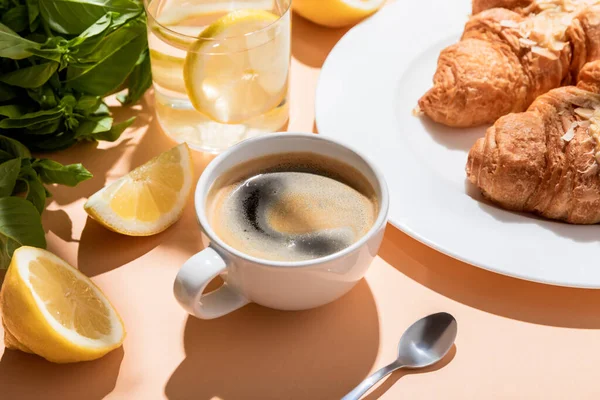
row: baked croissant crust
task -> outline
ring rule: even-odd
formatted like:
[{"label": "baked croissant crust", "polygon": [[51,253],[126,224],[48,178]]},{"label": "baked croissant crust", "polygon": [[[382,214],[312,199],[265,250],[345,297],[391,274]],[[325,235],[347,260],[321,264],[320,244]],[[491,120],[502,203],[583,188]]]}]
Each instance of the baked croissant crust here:
[{"label": "baked croissant crust", "polygon": [[477,186],[488,199],[509,210],[532,212],[548,218],[575,224],[594,224],[600,222],[600,110],[600,95],[585,89],[600,89],[600,60],[585,66],[580,73],[581,77],[578,87],[570,86],[555,89],[537,98],[525,112],[506,115],[497,120],[495,124],[488,129],[484,138],[480,138],[470,150],[466,170],[469,181]]},{"label": "baked croissant crust", "polygon": [[467,127],[494,122],[498,118],[511,112],[524,111],[540,95],[554,88],[575,82],[580,69],[588,62],[600,58],[600,1],[591,0],[599,5],[590,5],[590,0],[474,0],[473,5],[474,14],[466,24],[460,41],[444,49],[440,54],[432,88],[418,101],[420,111],[435,121],[453,127]]}]

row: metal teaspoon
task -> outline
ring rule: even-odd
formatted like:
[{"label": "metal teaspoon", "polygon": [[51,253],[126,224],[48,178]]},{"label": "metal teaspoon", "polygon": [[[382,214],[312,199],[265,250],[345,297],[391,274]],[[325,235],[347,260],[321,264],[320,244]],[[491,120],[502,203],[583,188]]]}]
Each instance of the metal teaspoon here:
[{"label": "metal teaspoon", "polygon": [[391,373],[401,368],[417,369],[426,367],[435,364],[445,356],[451,348],[455,340],[457,332],[457,322],[453,316],[444,312],[440,312],[420,319],[408,328],[401,337],[398,347],[398,356],[395,361],[377,371],[363,381],[341,400],[357,400],[369,390],[372,386]]}]

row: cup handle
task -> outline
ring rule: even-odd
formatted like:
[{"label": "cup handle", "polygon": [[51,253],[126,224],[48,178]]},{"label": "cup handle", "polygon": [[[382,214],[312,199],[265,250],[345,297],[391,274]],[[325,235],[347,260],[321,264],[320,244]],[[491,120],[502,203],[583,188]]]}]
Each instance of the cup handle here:
[{"label": "cup handle", "polygon": [[249,300],[241,295],[225,282],[220,288],[207,294],[204,291],[209,282],[227,269],[227,265],[224,259],[213,249],[209,247],[189,258],[181,268],[176,277],[173,290],[177,300],[188,313],[200,319],[214,319],[229,313],[248,304]]}]

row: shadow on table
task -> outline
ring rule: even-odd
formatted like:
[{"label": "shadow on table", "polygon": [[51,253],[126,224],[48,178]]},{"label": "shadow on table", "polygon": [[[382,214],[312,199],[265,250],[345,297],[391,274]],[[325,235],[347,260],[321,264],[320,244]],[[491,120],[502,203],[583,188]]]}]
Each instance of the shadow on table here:
[{"label": "shadow on table", "polygon": [[66,242],[77,242],[77,239],[73,238],[72,231],[72,221],[66,212],[61,209],[50,210],[46,209],[42,215],[42,224],[46,233],[52,232]]},{"label": "shadow on table", "polygon": [[96,276],[112,270],[128,263],[148,253],[166,239],[171,232],[168,230],[159,234],[146,237],[137,237],[122,235],[107,229],[91,218],[87,217],[86,224],[82,232],[78,250],[77,263],[79,270],[90,277]]},{"label": "shadow on table", "polygon": [[415,281],[445,296],[468,306],[501,316],[517,320],[544,325],[573,328],[592,329],[600,329],[600,290],[578,289],[546,285],[513,278],[487,271],[461,262],[429,248],[389,224],[379,256],[399,271]]},{"label": "shadow on table", "polygon": [[429,367],[415,370],[403,369],[394,372],[388,377],[377,387],[371,392],[362,398],[362,400],[376,400],[381,398],[398,380],[407,375],[428,373],[440,370],[450,363],[456,355],[457,349],[456,345],[453,345],[447,355],[439,362]]},{"label": "shadow on table", "polygon": [[334,46],[350,28],[329,28],[317,25],[293,13],[292,16],[292,56],[301,63],[314,68],[321,68],[329,53]]},{"label": "shadow on table", "polygon": [[186,357],[170,378],[164,392],[170,400],[189,399],[275,399],[322,400],[339,399],[350,390],[368,374],[375,360],[379,345],[379,324],[376,306],[370,289],[365,280],[361,280],[351,292],[331,304],[312,310],[293,312],[278,311],[251,304],[229,315],[213,320],[201,320],[189,317],[185,328],[184,341]]},{"label": "shadow on table", "polygon": [[7,399],[79,400],[83,399],[90,400],[102,399],[114,389],[124,353],[123,349],[119,348],[98,360],[87,362],[71,364],[53,364],[37,356],[17,351],[5,349],[0,362],[0,398]]}]

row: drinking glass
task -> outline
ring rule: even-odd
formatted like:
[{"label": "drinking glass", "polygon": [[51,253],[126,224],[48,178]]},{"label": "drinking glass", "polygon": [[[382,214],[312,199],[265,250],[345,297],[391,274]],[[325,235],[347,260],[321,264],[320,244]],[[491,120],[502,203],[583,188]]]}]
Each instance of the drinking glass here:
[{"label": "drinking glass", "polygon": [[290,7],[291,0],[144,0],[148,21],[148,35],[157,119],[166,134],[179,142],[187,142],[190,147],[198,150],[217,153],[244,139],[279,130],[288,121],[288,82],[291,46]]}]

